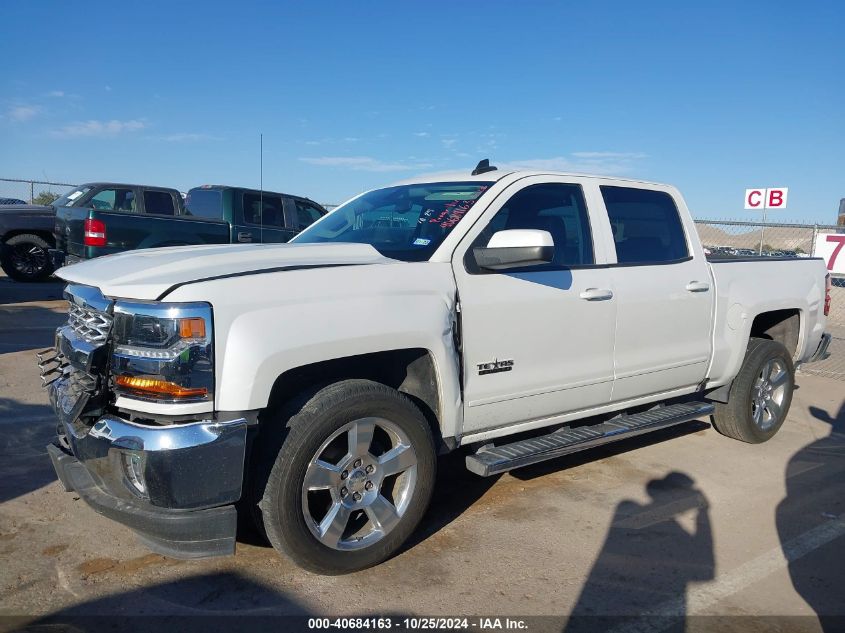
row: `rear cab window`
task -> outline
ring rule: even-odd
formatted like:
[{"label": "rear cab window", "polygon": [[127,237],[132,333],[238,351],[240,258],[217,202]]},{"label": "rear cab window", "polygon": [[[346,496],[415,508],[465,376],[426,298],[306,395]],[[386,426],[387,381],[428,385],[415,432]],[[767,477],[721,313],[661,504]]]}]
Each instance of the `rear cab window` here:
[{"label": "rear cab window", "polygon": [[188,191],[185,203],[187,215],[213,219],[223,219],[223,198],[222,191],[218,189],[196,188]]},{"label": "rear cab window", "polygon": [[600,186],[601,192],[609,218],[615,244],[618,263],[629,265],[679,262],[689,258],[689,252],[679,212],[672,196],[667,192],[629,187]]},{"label": "rear cab window", "polygon": [[166,215],[175,216],[175,208],[173,196],[169,192],[161,191],[143,191],[144,205],[146,214]]}]

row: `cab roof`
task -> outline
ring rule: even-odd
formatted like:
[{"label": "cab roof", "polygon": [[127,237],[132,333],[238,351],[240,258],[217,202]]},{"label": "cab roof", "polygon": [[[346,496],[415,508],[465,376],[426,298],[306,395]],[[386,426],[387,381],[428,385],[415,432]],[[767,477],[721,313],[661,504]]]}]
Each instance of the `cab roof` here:
[{"label": "cab roof", "polygon": [[393,183],[393,186],[435,182],[496,182],[512,175],[521,177],[534,176],[559,176],[611,180],[623,182],[630,182],[658,186],[668,186],[664,183],[661,183],[639,179],[619,177],[615,176],[551,170],[521,169],[516,166],[505,165],[501,168],[495,168],[476,174],[471,169],[463,170],[423,174]]},{"label": "cab roof", "polygon": [[624,182],[631,182],[659,186],[669,186],[665,183],[662,183],[640,179],[597,174],[548,170],[531,170],[516,169],[512,170],[498,170],[494,172],[489,172],[473,176],[465,171],[456,171],[421,174],[417,176],[392,183],[392,185],[402,185],[433,182],[496,182],[510,175],[523,176],[559,176],[608,180]]},{"label": "cab roof", "polygon": [[239,190],[250,192],[271,194],[278,195],[300,200],[311,202],[322,206],[321,204],[316,202],[312,199],[304,196],[266,189],[262,189],[240,186],[216,184],[206,184],[193,187],[188,191],[201,190],[222,190],[224,189]]}]

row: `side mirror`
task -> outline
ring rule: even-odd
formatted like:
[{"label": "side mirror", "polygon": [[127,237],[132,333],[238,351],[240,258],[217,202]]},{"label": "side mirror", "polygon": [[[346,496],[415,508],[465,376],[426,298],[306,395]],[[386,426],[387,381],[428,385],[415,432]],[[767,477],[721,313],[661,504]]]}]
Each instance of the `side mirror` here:
[{"label": "side mirror", "polygon": [[478,266],[483,269],[492,270],[502,270],[546,264],[552,262],[554,255],[554,244],[552,236],[548,231],[533,229],[511,229],[497,232],[492,236],[486,248],[473,248],[473,255]]}]

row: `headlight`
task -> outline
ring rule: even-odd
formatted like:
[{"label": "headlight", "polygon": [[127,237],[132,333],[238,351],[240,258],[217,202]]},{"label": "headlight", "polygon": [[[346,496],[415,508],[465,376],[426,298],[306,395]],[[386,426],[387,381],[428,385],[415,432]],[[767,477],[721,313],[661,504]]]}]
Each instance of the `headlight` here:
[{"label": "headlight", "polygon": [[211,306],[204,303],[149,303],[117,301],[114,308],[112,372],[115,390],[126,396],[161,402],[186,402],[209,401],[213,399],[213,328]]}]

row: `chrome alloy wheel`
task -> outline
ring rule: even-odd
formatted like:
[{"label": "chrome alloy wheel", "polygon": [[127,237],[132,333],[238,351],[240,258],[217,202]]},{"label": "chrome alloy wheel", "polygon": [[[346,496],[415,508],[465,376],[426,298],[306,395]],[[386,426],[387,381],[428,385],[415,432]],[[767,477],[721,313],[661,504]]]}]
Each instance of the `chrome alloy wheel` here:
[{"label": "chrome alloy wheel", "polygon": [[397,425],[387,419],[371,417],[354,420],[333,433],[321,446],[308,464],[302,487],[302,511],[309,530],[323,544],[336,550],[353,550],[367,547],[379,541],[393,529],[407,510],[416,485],[417,473],[417,456],[406,433]]},{"label": "chrome alloy wheel", "polygon": [[767,431],[780,420],[782,413],[782,408],[789,380],[789,373],[784,363],[776,359],[770,359],[763,366],[761,371],[756,380],[751,392],[751,411],[754,422],[761,430]]}]

